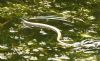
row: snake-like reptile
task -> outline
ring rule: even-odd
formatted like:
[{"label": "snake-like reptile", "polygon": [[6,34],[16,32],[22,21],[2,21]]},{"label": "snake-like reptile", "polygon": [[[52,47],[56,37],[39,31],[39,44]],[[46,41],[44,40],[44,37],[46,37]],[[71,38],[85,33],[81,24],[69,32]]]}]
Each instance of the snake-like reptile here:
[{"label": "snake-like reptile", "polygon": [[56,32],[57,34],[57,41],[61,42],[60,41],[61,37],[61,33],[59,29],[53,26],[45,24],[39,23],[35,23],[29,22],[25,20],[22,21],[25,26],[32,27],[37,27],[50,29]]},{"label": "snake-like reptile", "polygon": [[[45,28],[55,31],[57,34],[57,41],[61,43],[63,43],[61,40],[62,36],[60,30],[59,28],[58,30],[58,28],[51,25],[39,23],[36,23],[30,22],[24,19],[22,19],[23,26],[24,25],[30,27],[36,27]],[[36,16],[38,17],[28,18],[30,19],[34,19],[32,20],[38,19],[36,20],[47,19],[47,20],[50,19],[61,20],[65,20],[59,17],[49,16]]]}]

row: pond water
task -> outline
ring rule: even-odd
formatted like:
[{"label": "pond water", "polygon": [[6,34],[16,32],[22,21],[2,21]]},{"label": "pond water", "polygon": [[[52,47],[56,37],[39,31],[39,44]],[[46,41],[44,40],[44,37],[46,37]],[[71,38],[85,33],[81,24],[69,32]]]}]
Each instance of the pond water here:
[{"label": "pond water", "polygon": [[[73,23],[71,23],[65,20],[66,21],[61,20],[64,18],[58,17],[47,16],[45,21],[44,22],[44,17],[40,17],[38,18],[42,20],[39,20],[39,21],[35,19],[34,22],[33,19],[27,21],[33,22],[32,23],[35,22],[42,23],[46,24],[51,25],[58,28],[61,31],[63,42],[66,43],[66,46],[59,45],[59,42],[57,40],[57,36],[56,32],[52,31],[53,30],[42,28],[36,27],[30,28],[32,27],[26,27],[22,25],[22,23],[14,25],[15,26],[8,28],[10,29],[1,30],[0,35],[0,61],[2,60],[5,61],[99,61],[100,59],[100,43],[99,39],[97,40],[89,38],[87,39],[82,38],[76,34],[79,34],[79,32],[76,32],[74,27]],[[62,21],[55,20],[53,19],[59,19]],[[87,41],[84,41],[85,40]],[[84,44],[81,44],[82,43]]]}]

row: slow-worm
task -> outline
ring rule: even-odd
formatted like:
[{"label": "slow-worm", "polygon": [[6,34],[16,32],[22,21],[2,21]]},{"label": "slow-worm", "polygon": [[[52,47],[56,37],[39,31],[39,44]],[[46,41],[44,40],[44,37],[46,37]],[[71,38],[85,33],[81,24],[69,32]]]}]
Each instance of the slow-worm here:
[{"label": "slow-worm", "polygon": [[61,33],[59,29],[53,26],[45,24],[39,23],[35,23],[27,21],[23,19],[22,21],[23,25],[30,27],[37,27],[50,29],[56,32],[57,34],[57,41],[60,42],[61,42],[60,38],[61,40]]}]

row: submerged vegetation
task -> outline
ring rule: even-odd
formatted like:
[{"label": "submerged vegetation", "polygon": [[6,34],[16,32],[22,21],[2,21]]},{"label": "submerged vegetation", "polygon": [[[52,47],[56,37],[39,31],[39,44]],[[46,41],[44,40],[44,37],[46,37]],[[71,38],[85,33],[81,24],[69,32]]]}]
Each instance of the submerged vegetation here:
[{"label": "submerged vegetation", "polygon": [[[98,0],[0,0],[0,61],[2,60],[5,61],[83,61],[81,60],[88,61],[98,61],[100,60],[99,56],[100,58],[100,1]],[[51,30],[49,29],[35,27],[33,28],[25,26],[22,23],[22,19],[24,19],[33,23],[35,22],[38,23],[47,24],[55,27],[59,29],[60,29],[62,36],[63,42],[66,43],[66,46],[60,46],[57,40],[57,34]]]}]

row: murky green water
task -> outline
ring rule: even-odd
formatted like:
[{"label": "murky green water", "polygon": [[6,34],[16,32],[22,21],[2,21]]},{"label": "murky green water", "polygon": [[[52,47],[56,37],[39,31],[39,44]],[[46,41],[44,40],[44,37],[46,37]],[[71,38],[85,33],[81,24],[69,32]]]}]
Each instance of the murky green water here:
[{"label": "murky green water", "polygon": [[[98,61],[100,60],[99,56],[100,58],[100,47],[99,45],[98,49],[93,49],[92,47],[90,48],[85,48],[80,46],[76,47],[67,47],[59,46],[57,40],[56,41],[57,35],[57,34],[51,30],[49,29],[34,27],[32,28],[23,27],[23,25],[21,24],[16,24],[18,25],[13,25],[15,26],[8,28],[10,29],[1,30],[0,35],[1,36],[0,39],[1,40],[0,43],[0,60],[9,61]],[[71,30],[73,27],[73,25],[66,22],[54,20],[42,21],[43,20],[36,21],[34,20],[34,22],[44,23],[52,25],[60,29],[62,34],[63,38],[67,39],[65,40],[66,44],[71,44],[77,42],[81,42],[82,39],[79,39],[82,37],[80,37],[76,35],[75,36],[75,31],[68,31]],[[33,23],[33,20],[31,20],[32,21]],[[19,27],[21,28],[18,28]]]},{"label": "murky green water", "polygon": [[[100,61],[100,7],[100,1],[98,0],[0,0],[0,61]],[[25,22],[23,22],[23,19],[32,23],[31,26],[29,23],[25,25]],[[39,25],[33,24],[34,23],[42,23],[42,25],[38,24]],[[60,31],[62,35],[61,39],[60,37]]]}]

